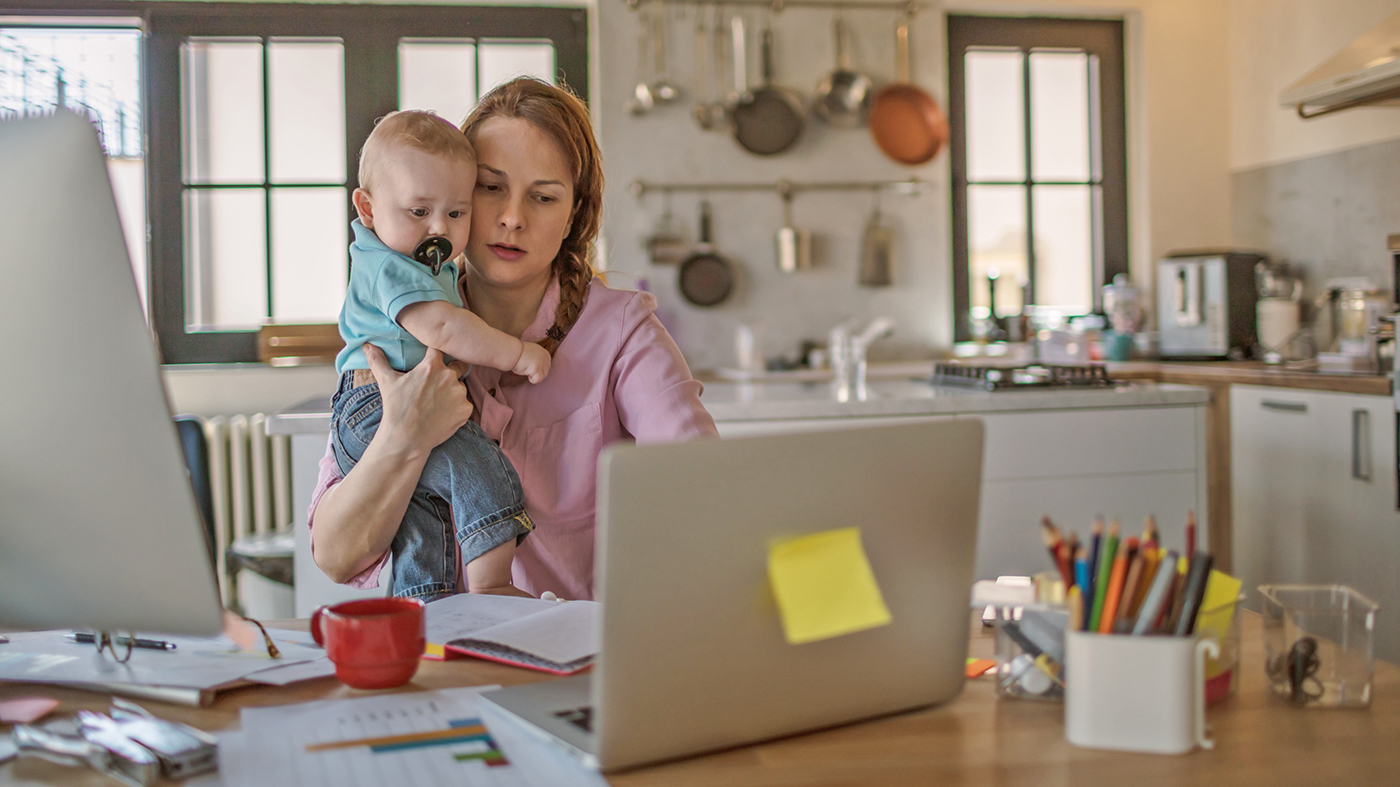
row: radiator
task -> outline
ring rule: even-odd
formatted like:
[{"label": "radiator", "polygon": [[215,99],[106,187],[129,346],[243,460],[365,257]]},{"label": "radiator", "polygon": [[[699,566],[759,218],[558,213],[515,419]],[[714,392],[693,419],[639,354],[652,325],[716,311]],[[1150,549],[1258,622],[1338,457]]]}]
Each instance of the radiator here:
[{"label": "radiator", "polygon": [[223,557],[232,541],[248,536],[290,531],[292,527],[290,437],[285,435],[268,435],[267,416],[260,413],[249,415],[218,416],[206,419],[204,427],[209,449],[210,481],[220,593],[227,603],[235,597]]}]

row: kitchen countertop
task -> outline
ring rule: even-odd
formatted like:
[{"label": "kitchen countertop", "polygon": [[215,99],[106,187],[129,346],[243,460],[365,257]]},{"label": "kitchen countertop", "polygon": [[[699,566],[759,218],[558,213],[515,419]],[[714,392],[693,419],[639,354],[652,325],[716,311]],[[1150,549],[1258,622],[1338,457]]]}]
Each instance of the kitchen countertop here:
[{"label": "kitchen countertop", "polygon": [[[921,380],[871,380],[862,399],[851,389],[847,401],[840,401],[830,382],[789,383],[785,382],[738,383],[706,382],[702,402],[717,422],[757,420],[930,415],[946,414],[1207,404],[1209,391],[1194,386],[1133,382],[1106,388],[1069,388],[990,392],[979,389],[933,386]],[[274,434],[324,434],[329,430],[330,418],[329,397],[315,397],[270,417],[267,428]]]},{"label": "kitchen countertop", "polygon": [[858,398],[853,389],[847,401],[838,401],[831,383],[707,383],[701,400],[716,421],[923,415],[1206,404],[1210,398],[1206,390],[1191,386],[1137,382],[1104,388],[1050,388],[992,392],[978,389],[931,385],[921,380],[874,380],[867,385],[867,396]]},{"label": "kitchen countertop", "polygon": [[1131,361],[1127,362],[1109,362],[1108,367],[1110,377],[1118,379],[1142,379],[1191,385],[1211,385],[1242,384],[1285,387],[1302,389],[1387,396],[1391,395],[1391,377],[1375,374],[1327,373],[1247,361],[1174,362],[1170,361]]}]

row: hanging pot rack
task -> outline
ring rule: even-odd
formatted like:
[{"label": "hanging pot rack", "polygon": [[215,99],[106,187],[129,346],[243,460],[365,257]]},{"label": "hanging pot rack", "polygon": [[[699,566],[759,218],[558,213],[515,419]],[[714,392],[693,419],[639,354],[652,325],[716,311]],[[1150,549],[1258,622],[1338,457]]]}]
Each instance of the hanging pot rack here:
[{"label": "hanging pot rack", "polygon": [[925,7],[925,3],[906,0],[875,0],[871,2],[862,2],[858,0],[624,0],[629,8],[635,12],[643,5],[649,3],[657,3],[665,5],[721,5],[727,7],[768,7],[776,14],[787,8],[819,8],[846,11],[900,11],[912,17]]},{"label": "hanging pot rack", "polygon": [[931,183],[917,178],[898,180],[840,181],[822,181],[800,182],[781,180],[769,182],[662,182],[635,180],[631,183],[630,190],[635,198],[640,199],[650,192],[660,192],[667,195],[677,192],[721,192],[725,191],[772,192],[781,197],[786,197],[807,191],[861,191],[886,192],[910,196],[919,196]]}]

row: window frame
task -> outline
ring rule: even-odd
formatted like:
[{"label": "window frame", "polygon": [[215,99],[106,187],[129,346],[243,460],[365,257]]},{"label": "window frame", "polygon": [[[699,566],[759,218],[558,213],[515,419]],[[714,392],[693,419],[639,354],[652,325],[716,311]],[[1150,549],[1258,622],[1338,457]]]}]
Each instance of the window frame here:
[{"label": "window frame", "polygon": [[[951,14],[947,17],[949,93],[951,202],[952,211],[954,331],[955,342],[972,340],[966,112],[965,56],[968,50],[982,48],[1018,49],[1027,54],[1036,49],[1081,50],[1098,58],[1098,153],[1101,205],[1091,218],[1095,223],[1092,295],[1094,311],[1101,310],[1101,286],[1129,270],[1126,101],[1124,30],[1122,19],[987,16]],[[1034,305],[1035,269],[1033,186],[1037,185],[1027,152],[1025,177],[1020,184],[1026,187],[1027,215],[1026,252]],[[1029,84],[1024,84],[1025,104],[1022,120],[1027,150],[1031,147],[1030,135],[1033,119],[1029,110]]]},{"label": "window frame", "polygon": [[[398,108],[398,42],[400,38],[517,39],[550,40],[555,50],[556,79],[589,103],[588,14],[583,6],[406,5],[231,2],[130,2],[123,0],[31,0],[21,9],[3,11],[5,17],[109,17],[141,19],[142,125],[146,174],[148,310],[164,364],[258,362],[257,331],[187,332],[186,325],[180,46],[186,39],[203,37],[294,38],[339,38],[345,47],[346,187],[354,189],[359,150],[377,118]],[[346,223],[355,215],[347,203]]]}]

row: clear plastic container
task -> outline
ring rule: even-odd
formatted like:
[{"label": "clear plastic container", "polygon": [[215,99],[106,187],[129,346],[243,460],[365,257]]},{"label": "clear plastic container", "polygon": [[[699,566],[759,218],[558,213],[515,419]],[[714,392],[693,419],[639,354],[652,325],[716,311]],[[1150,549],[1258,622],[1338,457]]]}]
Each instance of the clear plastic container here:
[{"label": "clear plastic container", "polygon": [[1341,585],[1266,585],[1258,587],[1265,600],[1262,608],[1267,675],[1273,692],[1288,701],[1306,707],[1363,707],[1370,704],[1374,663],[1374,623],[1378,605],[1357,591]]},{"label": "clear plastic container", "polygon": [[[996,692],[999,698],[1027,699],[1062,702],[1064,695],[1063,675],[1064,637],[1069,615],[1063,606],[1043,604],[1022,607],[996,606],[995,630]],[[1021,612],[1018,620],[1014,614]]]},{"label": "clear plastic container", "polygon": [[1224,700],[1237,689],[1240,675],[1240,641],[1241,623],[1240,604],[1248,597],[1242,592],[1235,600],[1208,609],[1204,608],[1198,612],[1195,633],[1197,637],[1215,639],[1220,651],[1218,658],[1206,658],[1205,689],[1206,704],[1210,706]]}]

